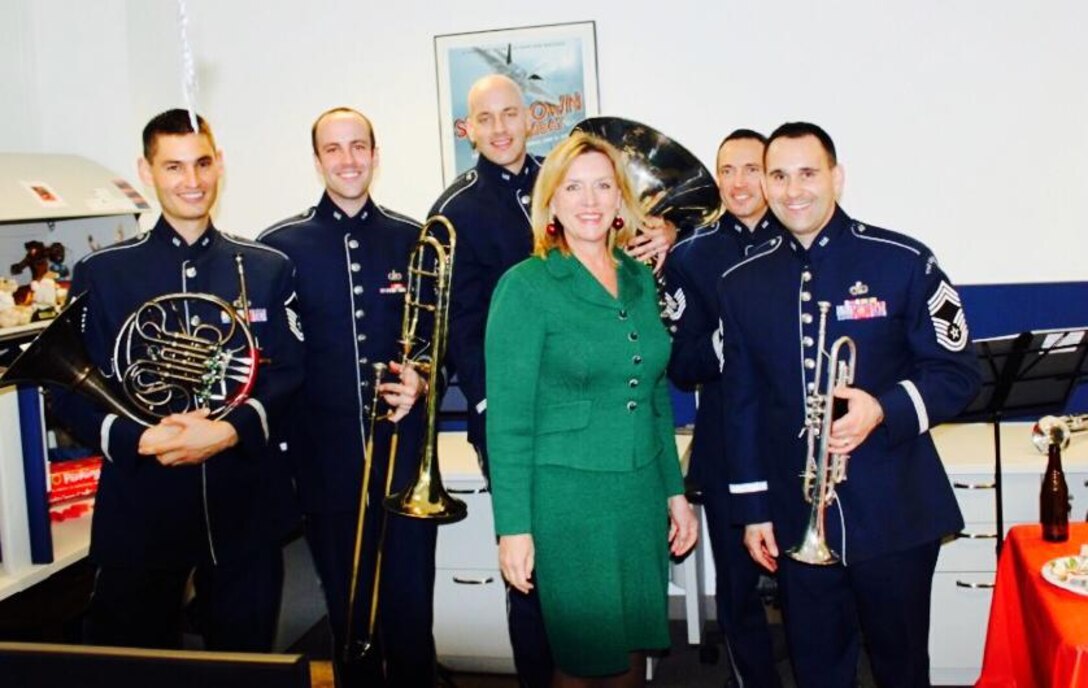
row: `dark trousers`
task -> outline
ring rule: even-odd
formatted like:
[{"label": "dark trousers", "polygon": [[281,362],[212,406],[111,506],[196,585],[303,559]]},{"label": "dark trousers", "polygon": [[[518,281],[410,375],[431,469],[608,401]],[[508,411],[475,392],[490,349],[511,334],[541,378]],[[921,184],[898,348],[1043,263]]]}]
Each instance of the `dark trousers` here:
[{"label": "dark trousers", "polygon": [[[514,657],[514,661],[519,683],[522,688],[548,688],[551,684],[555,667],[551,655],[538,594],[535,588],[527,595],[506,585],[508,630]],[[475,446],[481,471],[486,481],[490,482],[486,448],[482,443]]]},{"label": "dark trousers", "polygon": [[382,521],[386,521],[379,592],[377,624],[372,638],[373,648],[361,660],[345,661],[343,651],[347,633],[347,615],[357,519],[356,512],[337,512],[306,515],[306,535],[324,591],[333,638],[333,664],[338,687],[345,688],[386,686],[431,688],[435,685],[436,665],[432,630],[437,526],[433,521],[386,515],[378,502],[368,507],[364,537],[364,555],[361,564],[353,618],[354,639],[366,639],[375,560]]},{"label": "dark trousers", "polygon": [[797,686],[847,688],[855,685],[860,644],[863,636],[876,683],[883,688],[929,687],[928,638],[932,581],[940,544],[936,541],[903,551],[891,553],[851,565],[815,566],[795,562],[787,556],[779,557],[778,581],[784,607],[784,622]]},{"label": "dark trousers", "polygon": [[181,627],[183,598],[188,580],[192,574],[196,597],[199,629],[204,639],[206,649],[215,651],[270,652],[275,638],[284,574],[282,550],[276,547],[260,551],[235,563],[168,569],[147,569],[132,567],[100,566],[97,571],[93,592],[84,625],[84,639],[88,644],[152,648],[179,648],[181,644]]},{"label": "dark trousers", "polygon": [[707,491],[701,494],[715,567],[717,620],[726,641],[736,685],[746,688],[777,688],[780,682],[774,660],[773,645],[768,622],[757,588],[762,569],[753,561],[743,543],[744,528],[734,525],[730,519],[728,493],[717,491]]}]

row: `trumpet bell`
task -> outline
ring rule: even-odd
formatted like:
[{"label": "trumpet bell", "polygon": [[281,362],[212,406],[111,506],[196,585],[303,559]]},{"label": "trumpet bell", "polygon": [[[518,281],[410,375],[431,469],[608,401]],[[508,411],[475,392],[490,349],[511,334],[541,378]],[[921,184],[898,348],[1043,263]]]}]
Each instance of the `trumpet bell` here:
[{"label": "trumpet bell", "polygon": [[653,128],[635,121],[614,117],[594,117],[579,122],[573,129],[602,138],[617,148],[624,158],[625,168],[632,182],[642,210],[648,215],[663,217],[678,227],[697,227],[712,223],[721,215],[721,202],[719,189],[713,176],[692,153],[679,144]]},{"label": "trumpet bell", "polygon": [[1056,416],[1048,415],[1040,418],[1034,425],[1032,431],[1032,443],[1040,453],[1047,453],[1051,443],[1058,444],[1062,450],[1067,449],[1071,441],[1072,430],[1066,420]]},{"label": "trumpet bell", "polygon": [[841,559],[828,545],[822,534],[814,528],[810,527],[799,544],[787,550],[787,555],[797,561],[808,564],[825,566],[838,563]]}]

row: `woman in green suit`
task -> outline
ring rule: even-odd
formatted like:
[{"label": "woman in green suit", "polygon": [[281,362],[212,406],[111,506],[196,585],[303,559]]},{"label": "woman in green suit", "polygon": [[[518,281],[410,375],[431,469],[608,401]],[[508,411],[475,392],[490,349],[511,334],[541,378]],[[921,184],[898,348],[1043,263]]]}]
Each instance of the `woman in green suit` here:
[{"label": "woman in green suit", "polygon": [[599,678],[612,685],[641,685],[644,672],[643,650],[668,647],[667,608],[668,555],[688,552],[697,538],[697,524],[683,493],[665,372],[671,342],[660,320],[654,282],[650,269],[619,251],[642,218],[615,148],[595,137],[576,132],[550,153],[533,191],[534,256],[510,269],[496,287],[489,316],[485,346],[488,408],[487,432],[495,519],[502,572],[511,586],[525,593],[538,584],[545,624],[557,667],[555,686],[582,685]]}]

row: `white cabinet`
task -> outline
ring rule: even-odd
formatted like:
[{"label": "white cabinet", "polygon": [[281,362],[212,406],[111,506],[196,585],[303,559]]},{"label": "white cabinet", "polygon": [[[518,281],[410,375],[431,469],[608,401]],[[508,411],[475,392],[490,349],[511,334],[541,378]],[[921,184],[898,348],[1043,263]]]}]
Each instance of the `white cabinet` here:
[{"label": "white cabinet", "polygon": [[[996,573],[996,517],[993,427],[987,424],[942,425],[932,432],[964,517],[965,526],[960,537],[950,540],[942,546],[933,585],[930,636],[931,683],[938,685],[972,685],[980,673],[993,584]],[[1048,458],[1037,452],[1030,441],[1031,423],[1007,423],[1001,427],[1002,459],[1003,517],[1006,530],[1013,525],[1038,522],[1038,498],[1042,474]],[[1063,456],[1063,464],[1073,501],[1072,519],[1081,520],[1088,505],[1088,444],[1076,438]]]},{"label": "white cabinet", "polygon": [[507,630],[505,589],[499,569],[490,495],[484,491],[484,480],[480,472],[475,451],[462,432],[440,433],[438,455],[444,483],[448,491],[468,505],[468,516],[460,522],[439,526],[436,559],[436,580],[434,598],[434,635],[439,661],[446,667],[460,671],[514,673],[513,655]]}]

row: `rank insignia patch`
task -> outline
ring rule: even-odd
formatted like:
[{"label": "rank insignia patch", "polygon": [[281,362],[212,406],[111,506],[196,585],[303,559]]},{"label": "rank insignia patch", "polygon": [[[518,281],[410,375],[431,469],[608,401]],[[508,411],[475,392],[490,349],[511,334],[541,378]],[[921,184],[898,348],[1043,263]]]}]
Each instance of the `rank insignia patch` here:
[{"label": "rank insignia patch", "polygon": [[665,309],[664,313],[671,321],[675,322],[680,320],[686,308],[686,297],[682,288],[678,288],[675,292],[671,294],[667,292],[664,293],[665,305]]},{"label": "rank insignia patch", "polygon": [[966,321],[961,302],[957,292],[947,282],[942,280],[937,289],[928,301],[928,306],[935,331],[936,338],[939,344],[950,351],[961,351],[965,348],[969,338]]},{"label": "rank insignia patch", "polygon": [[886,302],[875,297],[848,299],[842,304],[836,306],[836,317],[838,321],[862,320],[883,317],[887,317],[887,306]]}]

